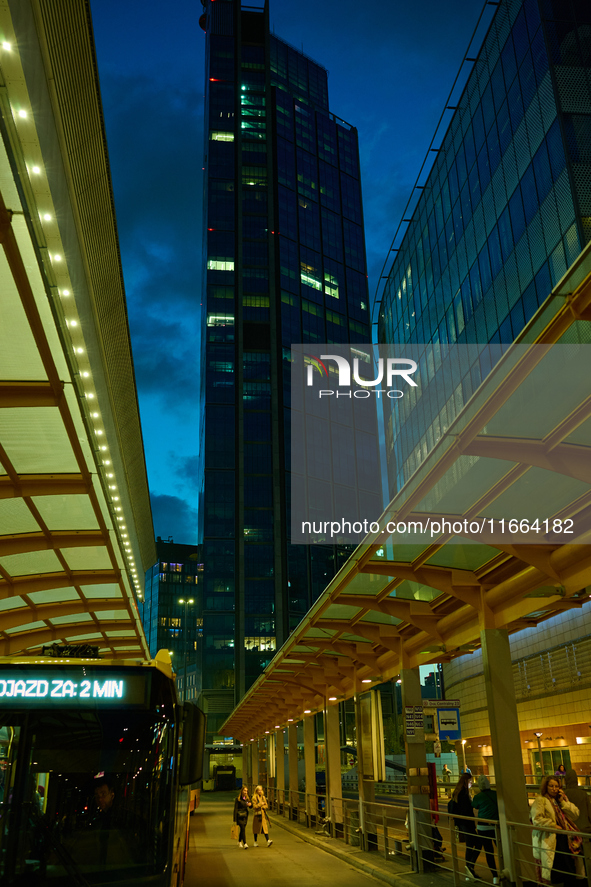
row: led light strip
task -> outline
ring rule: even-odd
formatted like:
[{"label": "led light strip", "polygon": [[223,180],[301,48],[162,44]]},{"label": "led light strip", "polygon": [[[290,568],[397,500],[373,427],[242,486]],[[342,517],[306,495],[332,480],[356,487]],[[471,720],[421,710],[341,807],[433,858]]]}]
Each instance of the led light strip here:
[{"label": "led light strip", "polygon": [[[118,536],[120,549],[127,567],[127,573],[138,599],[143,598],[122,507],[105,433],[104,424],[95,403],[97,398],[78,312],[73,297],[72,286],[48,182],[46,176],[33,115],[26,93],[24,74],[14,42],[5,39],[1,42],[0,69],[16,69],[16,77],[21,89],[11,89],[6,85],[14,126],[30,188],[24,188],[28,205],[33,197],[34,205],[28,207],[36,230],[41,230],[42,238],[37,237],[37,245],[41,253],[51,296],[56,288],[60,298],[54,302],[58,308],[58,315],[63,318],[70,342],[69,364],[73,373],[72,381],[79,394],[80,402],[98,475],[102,480],[102,486],[112,521],[112,526]],[[12,93],[19,91],[24,95],[13,98]],[[35,223],[34,211],[39,221],[39,227]],[[22,182],[22,168],[19,175]]]}]

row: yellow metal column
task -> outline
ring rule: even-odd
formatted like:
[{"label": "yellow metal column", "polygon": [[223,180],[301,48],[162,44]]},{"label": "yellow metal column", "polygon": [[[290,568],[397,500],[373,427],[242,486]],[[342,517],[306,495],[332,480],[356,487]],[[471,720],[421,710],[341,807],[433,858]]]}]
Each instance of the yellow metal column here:
[{"label": "yellow metal column", "polygon": [[316,790],[316,760],[315,737],[315,715],[312,714],[305,717],[303,722],[304,732],[304,751],[305,773],[306,809],[309,823],[312,816],[316,817],[317,813]]},{"label": "yellow metal column", "polygon": [[[498,798],[501,842],[504,867],[509,873],[509,879],[513,882],[518,881],[512,841],[516,837],[520,844],[527,845],[519,847],[519,857],[530,859],[531,836],[527,829],[511,833],[506,821],[527,823],[529,810],[521,748],[518,716],[508,633],[506,629],[483,628],[480,635],[482,646],[484,673],[494,769],[495,788]],[[531,873],[526,872],[527,865],[521,867],[521,878],[531,878]]]},{"label": "yellow metal column", "polygon": [[340,718],[339,703],[328,707],[325,712],[325,740],[326,762],[326,784],[327,798],[326,815],[330,817],[333,824],[332,835],[339,829],[342,833],[343,816],[342,791],[340,732]]},{"label": "yellow metal column", "polygon": [[[405,720],[405,745],[409,807],[409,828],[411,841],[417,851],[419,868],[422,871],[425,850],[429,858],[432,853],[432,841],[430,808],[428,789],[429,784],[424,736],[424,730],[414,725],[414,734],[407,730]],[[422,706],[422,700],[419,668],[402,668],[400,673],[401,681],[403,719],[407,708],[416,708]]]},{"label": "yellow metal column", "polygon": [[284,738],[284,730],[281,728],[275,732],[275,767],[276,779],[275,784],[277,795],[277,804],[282,806],[284,802],[285,778],[285,761]]}]

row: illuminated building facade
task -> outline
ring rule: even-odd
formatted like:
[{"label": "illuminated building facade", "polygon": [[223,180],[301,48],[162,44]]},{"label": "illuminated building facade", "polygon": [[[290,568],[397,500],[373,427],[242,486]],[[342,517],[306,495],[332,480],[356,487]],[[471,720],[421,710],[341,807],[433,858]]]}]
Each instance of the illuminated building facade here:
[{"label": "illuminated building facade", "polygon": [[370,334],[357,131],[329,112],[326,69],[270,33],[268,9],[243,8],[230,0],[207,1],[201,21],[207,38],[205,155],[206,209],[204,329],[205,381],[203,548],[204,571],[203,684],[208,712],[208,732],[213,732],[267,664],[349,553],[334,546],[291,546],[289,540],[290,346],[298,342],[368,342]]},{"label": "illuminated building facade", "polygon": [[[479,343],[513,343],[591,238],[591,8],[588,3],[551,0],[503,0],[498,7],[390,270],[383,293],[379,319],[379,340],[385,343],[447,345]],[[588,726],[591,686],[587,678],[590,650],[591,612],[579,602],[572,609],[511,635],[511,652],[525,773],[552,773],[560,762],[589,774]],[[458,366],[446,402],[429,412],[421,396],[399,413],[400,432],[393,430],[394,416],[386,416],[389,480],[391,496],[417,471],[479,386],[491,367],[478,364]],[[444,665],[445,692],[462,700],[462,722],[469,766],[493,768],[482,652],[478,651]],[[470,565],[478,546],[454,547],[454,564]],[[588,333],[577,326],[565,341],[575,344],[588,343]],[[458,459],[456,484],[466,475],[474,461]],[[545,614],[538,599],[529,615],[536,620]],[[541,763],[536,735],[543,736]],[[543,590],[531,596],[543,599]],[[584,600],[584,588],[576,593]]]},{"label": "illuminated building facade", "polygon": [[[591,237],[591,9],[587,3],[550,0],[506,0],[500,3],[446,133],[386,281],[379,318],[380,342],[442,345],[473,343],[512,343]],[[400,419],[403,426],[399,435],[392,431],[393,415],[386,418],[391,495],[406,482],[478,387],[487,368],[467,365],[455,378],[450,396],[437,415],[429,413],[419,399]]]},{"label": "illuminated building facade", "polygon": [[[202,584],[203,566],[200,546],[176,543],[156,537],[157,562],[146,572],[144,600],[141,605],[141,616],[151,656],[155,657],[159,649],[168,649],[172,655],[174,668],[178,676],[182,677],[186,654],[193,667],[199,651],[202,632]],[[186,608],[180,601],[193,601]]]}]

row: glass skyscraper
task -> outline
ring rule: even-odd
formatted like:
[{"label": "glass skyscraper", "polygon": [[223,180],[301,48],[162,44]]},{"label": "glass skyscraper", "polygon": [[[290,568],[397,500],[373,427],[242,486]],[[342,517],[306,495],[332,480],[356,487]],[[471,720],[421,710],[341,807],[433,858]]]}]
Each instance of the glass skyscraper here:
[{"label": "glass skyscraper", "polygon": [[344,547],[291,545],[288,538],[290,474],[290,349],[293,342],[348,343],[369,341],[370,327],[357,137],[355,129],[329,112],[327,74],[323,67],[270,33],[268,7],[255,9],[230,0],[207,0],[201,22],[207,36],[205,157],[206,207],[204,330],[204,369],[203,638],[202,678],[205,697],[209,699],[208,732],[213,733],[269,661],[350,553]]},{"label": "glass skyscraper", "polygon": [[[379,341],[386,343],[427,343],[435,345],[512,342],[591,237],[591,4],[582,0],[504,0],[499,5],[387,278],[379,316]],[[401,403],[398,414],[385,417],[390,489],[392,494],[406,482],[475,391],[489,367],[476,364],[458,371],[446,402],[430,413],[423,397]]]}]

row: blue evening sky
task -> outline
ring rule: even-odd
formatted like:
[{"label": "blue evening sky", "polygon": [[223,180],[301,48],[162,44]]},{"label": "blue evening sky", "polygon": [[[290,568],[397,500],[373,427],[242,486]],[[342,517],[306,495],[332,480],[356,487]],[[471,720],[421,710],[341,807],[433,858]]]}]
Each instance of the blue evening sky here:
[{"label": "blue evening sky", "polygon": [[[202,10],[200,0],[173,0],[165,5],[149,0],[92,0],[93,18],[150,489],[156,534],[180,542],[195,542],[197,529],[196,497],[199,438],[197,406],[199,362],[198,308],[201,297],[201,250],[204,59],[205,36],[197,23]],[[271,20],[275,33],[328,68],[330,110],[359,129],[370,297],[375,291],[381,268],[482,7],[478,0],[422,0],[421,4],[397,0],[297,0],[270,0]],[[478,47],[494,7],[490,6],[479,32]]]}]

